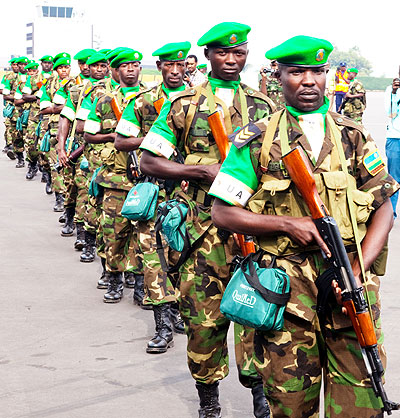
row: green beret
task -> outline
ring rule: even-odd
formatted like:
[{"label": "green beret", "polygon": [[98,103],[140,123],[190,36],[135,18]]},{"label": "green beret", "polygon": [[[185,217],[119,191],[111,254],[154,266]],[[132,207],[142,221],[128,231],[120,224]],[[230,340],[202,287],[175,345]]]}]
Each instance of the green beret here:
[{"label": "green beret", "polygon": [[198,69],[207,68],[207,64],[201,64],[197,65],[197,67]]},{"label": "green beret", "polygon": [[94,63],[103,62],[107,62],[106,54],[98,52],[90,56],[86,62],[87,65],[96,64]]},{"label": "green beret", "polygon": [[53,68],[55,71],[57,67],[65,65],[70,65],[71,63],[71,59],[68,57],[61,57],[54,62],[54,64]]},{"label": "green beret", "polygon": [[53,62],[55,62],[60,58],[66,58],[71,59],[71,55],[69,53],[65,52],[61,52],[57,54],[56,54],[53,59]]},{"label": "green beret", "polygon": [[139,62],[142,60],[143,56],[139,51],[131,50],[125,50],[119,54],[111,61],[110,66],[113,68],[118,68],[121,64],[131,62]]},{"label": "green beret", "polygon": [[12,58],[8,61],[11,65],[12,64],[15,63],[18,58],[16,57]]},{"label": "green beret", "polygon": [[133,51],[133,49],[132,48],[122,47],[117,47],[106,54],[106,57],[108,61],[112,61],[114,58],[122,52],[127,51],[125,50]]},{"label": "green beret", "polygon": [[326,64],[329,56],[333,49],[333,45],[329,41],[322,39],[300,35],[291,38],[276,47],[273,48],[266,52],[265,57],[271,60],[276,60],[279,64],[312,67],[317,67]]},{"label": "green beret", "polygon": [[179,61],[185,59],[191,47],[191,42],[179,42],[177,43],[169,43],[158,49],[152,53],[152,56],[158,56],[160,60],[169,61]]},{"label": "green beret", "polygon": [[110,52],[111,50],[112,49],[108,49],[104,48],[105,49],[101,49],[98,51],[96,52],[106,54]]},{"label": "green beret", "polygon": [[251,28],[247,25],[234,22],[224,22],[214,26],[199,39],[197,43],[198,46],[207,46],[227,48],[233,47],[247,42],[247,34],[250,32]]},{"label": "green beret", "polygon": [[89,57],[96,53],[97,52],[93,49],[83,49],[77,53],[73,58],[76,60],[85,62],[86,63]]},{"label": "green beret", "polygon": [[45,55],[38,61],[44,61],[53,62],[53,57],[49,55]]},{"label": "green beret", "polygon": [[37,69],[39,65],[37,62],[33,61],[32,61],[26,65],[25,68],[26,70],[31,69]]},{"label": "green beret", "polygon": [[27,57],[24,56],[16,58],[14,62],[17,63],[24,63],[28,64],[30,61]]},{"label": "green beret", "polygon": [[358,72],[359,72],[357,68],[351,68],[346,71],[348,72],[352,72],[358,74]]}]

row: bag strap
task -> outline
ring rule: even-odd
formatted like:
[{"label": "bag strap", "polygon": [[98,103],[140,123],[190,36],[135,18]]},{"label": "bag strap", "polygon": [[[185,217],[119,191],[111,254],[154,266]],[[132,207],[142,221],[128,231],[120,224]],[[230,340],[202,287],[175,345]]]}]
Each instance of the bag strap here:
[{"label": "bag strap", "polygon": [[[290,291],[283,294],[276,293],[270,290],[261,285],[260,281],[255,268],[252,258],[248,256],[243,261],[241,265],[241,269],[249,284],[260,293],[264,300],[271,303],[281,306],[285,306],[290,297]],[[250,275],[246,273],[246,265],[248,265]]]},{"label": "bag strap", "polygon": [[202,89],[201,85],[197,86],[195,95],[192,99],[190,103],[189,107],[185,120],[185,125],[184,138],[183,136],[185,147],[186,153],[190,153],[190,151],[186,144],[186,140],[193,121],[194,117],[198,104],[199,99],[202,91]]},{"label": "bag strap", "polygon": [[267,169],[269,161],[269,152],[272,145],[274,139],[275,133],[284,110],[280,110],[280,111],[273,113],[268,123],[264,140],[262,144],[261,152],[260,157],[260,163],[262,168]]}]

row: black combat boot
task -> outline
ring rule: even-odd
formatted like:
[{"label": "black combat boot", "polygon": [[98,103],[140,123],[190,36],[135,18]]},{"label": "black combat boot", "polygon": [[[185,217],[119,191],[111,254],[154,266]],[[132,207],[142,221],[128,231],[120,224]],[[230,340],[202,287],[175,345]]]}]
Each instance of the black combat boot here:
[{"label": "black combat boot", "polygon": [[124,274],[125,287],[128,288],[134,288],[135,286],[135,276],[133,272],[125,271]]},{"label": "black combat boot", "polygon": [[158,305],[153,305],[153,309],[155,322],[156,326],[156,332],[153,338],[148,342],[146,350],[147,353],[165,353],[169,348],[174,346],[173,339],[172,326],[170,318],[170,309],[169,303],[166,303]]},{"label": "black combat boot", "polygon": [[176,333],[183,334],[185,333],[184,323],[181,317],[179,310],[179,305],[176,303],[171,303],[170,306],[170,316],[174,332]]},{"label": "black combat boot", "polygon": [[219,391],[218,387],[220,383],[218,381],[212,384],[207,384],[196,382],[196,387],[199,395],[200,401],[199,418],[221,418],[221,408],[219,402]]},{"label": "black combat boot", "polygon": [[13,147],[14,146],[10,145],[6,153],[6,154],[11,160],[15,160],[16,159],[16,155],[13,149]]},{"label": "black combat boot", "polygon": [[55,192],[55,198],[56,196],[55,204],[53,208],[53,211],[56,212],[63,212],[64,210],[64,198],[62,194],[57,192]]},{"label": "black combat boot", "polygon": [[142,309],[146,310],[150,310],[152,309],[152,305],[144,305],[144,299],[145,295],[144,288],[144,275],[135,274],[135,282],[134,286],[133,303],[139,305]]},{"label": "black combat boot", "polygon": [[85,244],[85,236],[84,223],[82,222],[76,222],[77,236],[76,240],[74,244],[74,249],[79,250],[77,251],[82,251],[83,248]]},{"label": "black combat boot", "polygon": [[106,292],[103,297],[103,301],[106,303],[118,303],[122,299],[124,286],[123,285],[122,274],[118,272],[111,272],[110,275],[110,279],[107,290],[107,294]]},{"label": "black combat boot", "polygon": [[80,261],[83,262],[93,262],[95,257],[96,247],[96,235],[91,233],[87,231],[85,231],[85,245],[82,251],[82,253],[80,257]]},{"label": "black combat boot", "polygon": [[72,236],[74,232],[75,227],[74,223],[75,207],[73,206],[74,207],[69,207],[65,208],[66,220],[64,225],[61,231],[61,236],[66,237]]},{"label": "black combat boot", "polygon": [[6,144],[3,149],[2,151],[3,153],[7,153],[11,148],[12,150],[12,145],[10,144]]},{"label": "black combat boot", "polygon": [[23,168],[25,165],[24,157],[23,152],[16,152],[17,159],[17,163],[15,167],[18,168]]},{"label": "black combat boot", "polygon": [[62,215],[61,214],[58,220],[58,222],[62,224],[66,222],[66,212],[65,209]]},{"label": "black combat boot", "polygon": [[47,181],[47,176],[48,172],[42,168],[41,173],[42,171],[41,181],[42,183],[46,183]]},{"label": "black combat boot", "polygon": [[270,410],[263,388],[263,384],[260,382],[251,388],[253,399],[253,410],[255,418],[270,418]]},{"label": "black combat boot", "polygon": [[97,288],[100,289],[108,289],[108,287],[110,280],[110,273],[106,271],[106,265],[105,267],[106,262],[105,258],[101,257],[100,256],[101,263],[103,268],[101,276],[97,283]]},{"label": "black combat boot", "polygon": [[28,167],[28,171],[26,174],[26,179],[28,180],[32,180],[35,176],[38,170],[37,163],[35,162],[29,162]]},{"label": "black combat boot", "polygon": [[52,194],[52,184],[51,175],[49,171],[43,171],[42,176],[42,182],[46,183],[45,187],[45,191],[48,195]]}]

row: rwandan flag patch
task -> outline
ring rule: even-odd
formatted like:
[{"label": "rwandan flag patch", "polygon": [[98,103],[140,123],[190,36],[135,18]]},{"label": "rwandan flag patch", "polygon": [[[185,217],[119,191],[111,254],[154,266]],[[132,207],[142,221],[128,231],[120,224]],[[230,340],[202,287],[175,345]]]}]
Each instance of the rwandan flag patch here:
[{"label": "rwandan flag patch", "polygon": [[378,173],[384,169],[385,165],[377,149],[375,149],[375,150],[369,153],[364,157],[363,162],[364,165],[368,172],[373,176],[377,175]]}]

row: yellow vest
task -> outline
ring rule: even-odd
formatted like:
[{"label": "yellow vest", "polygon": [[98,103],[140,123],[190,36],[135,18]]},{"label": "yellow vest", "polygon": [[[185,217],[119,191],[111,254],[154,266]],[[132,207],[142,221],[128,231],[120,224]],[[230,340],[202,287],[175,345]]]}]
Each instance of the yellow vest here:
[{"label": "yellow vest", "polygon": [[347,93],[349,89],[349,84],[344,80],[347,80],[348,76],[348,74],[347,69],[343,74],[340,72],[337,73],[338,79],[338,83],[337,81],[335,91],[339,92],[343,92]]}]

